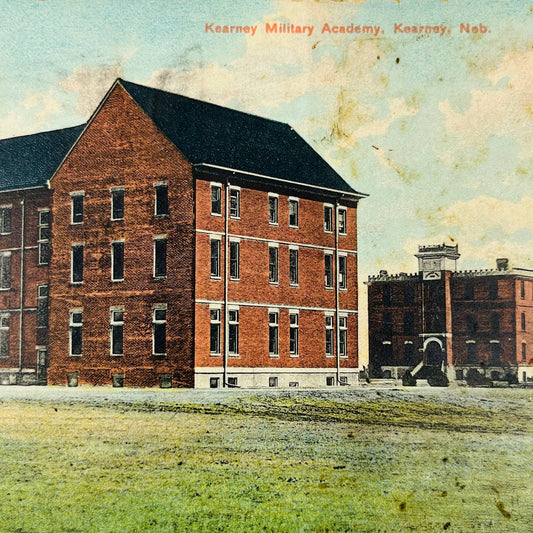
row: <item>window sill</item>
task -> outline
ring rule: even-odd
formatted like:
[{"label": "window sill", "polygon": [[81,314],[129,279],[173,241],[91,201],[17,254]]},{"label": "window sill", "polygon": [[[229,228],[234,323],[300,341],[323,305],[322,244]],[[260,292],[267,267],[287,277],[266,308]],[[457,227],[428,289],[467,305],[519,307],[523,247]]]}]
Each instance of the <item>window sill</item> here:
[{"label": "window sill", "polygon": [[289,228],[292,229],[299,229],[299,226],[289,225]]},{"label": "window sill", "polygon": [[270,222],[269,220],[269,224],[270,226],[279,227],[279,223],[277,222]]},{"label": "window sill", "polygon": [[83,285],[83,281],[76,282],[72,281],[70,283],[71,286],[79,286]]},{"label": "window sill", "polygon": [[4,236],[9,235],[12,233],[10,232],[2,232],[1,234],[0,232],[0,236]]},{"label": "window sill", "polygon": [[324,229],[324,233],[329,234],[333,234],[333,231],[332,230],[328,230]]},{"label": "window sill", "polygon": [[7,287],[9,288],[0,288],[0,292],[6,292],[11,290],[11,287]]},{"label": "window sill", "polygon": [[81,226],[83,224],[83,220],[82,222],[71,222],[70,225],[73,226]]},{"label": "window sill", "polygon": [[279,286],[279,281],[269,281],[269,285],[274,286]]},{"label": "window sill", "polygon": [[279,354],[269,354],[269,357],[273,359],[278,359],[280,358]]},{"label": "window sill", "polygon": [[347,235],[347,233],[345,233],[339,232],[339,237],[346,237]]},{"label": "window sill", "polygon": [[209,356],[212,357],[221,357],[221,354],[219,353],[210,353]]},{"label": "window sill", "polygon": [[229,219],[232,220],[239,220],[240,222],[241,218],[240,216],[232,216],[230,215]]},{"label": "window sill", "polygon": [[299,288],[299,284],[295,283],[290,283],[289,286],[293,288]]},{"label": "window sill", "polygon": [[119,283],[124,281],[124,278],[120,279],[112,279],[111,281],[114,283]]},{"label": "window sill", "polygon": [[218,217],[222,217],[222,214],[221,213],[217,213],[211,212],[211,216]]},{"label": "window sill", "polygon": [[161,354],[157,353],[159,354],[152,354],[153,357],[158,358],[165,358],[167,357],[167,353]]},{"label": "window sill", "polygon": [[221,279],[221,277],[219,276],[210,276],[210,279],[214,281],[220,281]]},{"label": "window sill", "polygon": [[117,218],[115,219],[111,218],[111,220],[110,218],[111,222],[120,222],[124,221],[124,218]]},{"label": "window sill", "polygon": [[163,214],[154,214],[154,217],[157,219],[164,219],[169,217],[169,214],[167,213]]},{"label": "window sill", "polygon": [[326,354],[326,355],[325,357],[329,359],[333,359],[334,357],[334,355],[332,354]]},{"label": "window sill", "polygon": [[230,281],[237,282],[241,281],[240,280],[240,278],[231,278],[230,276]]},{"label": "window sill", "polygon": [[77,358],[81,358],[82,356],[82,354],[69,354],[69,357]]},{"label": "window sill", "polygon": [[165,276],[153,276],[153,278],[152,279],[157,281],[160,280],[166,280],[167,278],[166,274]]},{"label": "window sill", "polygon": [[231,358],[240,358],[240,355],[238,354],[229,354],[227,355]]},{"label": "window sill", "polygon": [[124,354],[110,354],[111,357],[114,358],[124,357]]},{"label": "window sill", "polygon": [[299,354],[290,354],[290,358],[299,358]]}]

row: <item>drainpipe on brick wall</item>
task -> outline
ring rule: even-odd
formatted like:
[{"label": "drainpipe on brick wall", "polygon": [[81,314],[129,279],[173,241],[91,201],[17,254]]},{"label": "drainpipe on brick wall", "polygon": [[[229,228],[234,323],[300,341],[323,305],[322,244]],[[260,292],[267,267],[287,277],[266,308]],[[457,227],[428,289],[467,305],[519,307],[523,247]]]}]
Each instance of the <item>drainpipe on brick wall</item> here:
[{"label": "drainpipe on brick wall", "polygon": [[22,373],[23,345],[23,319],[24,297],[24,258],[25,236],[25,204],[23,198],[20,203],[21,205],[21,234],[20,257],[20,287],[19,332],[19,373]]},{"label": "drainpipe on brick wall", "polygon": [[335,223],[335,300],[336,332],[336,380],[337,386],[340,385],[340,342],[339,344],[340,336],[339,309],[340,305],[339,304],[339,257],[338,240],[339,236],[338,217],[338,201],[336,198],[335,203],[335,215],[334,219]]},{"label": "drainpipe on brick wall", "polygon": [[228,325],[229,321],[228,302],[228,289],[229,267],[229,252],[228,247],[229,243],[228,230],[228,214],[229,192],[230,182],[226,177],[225,190],[224,223],[224,343],[223,366],[223,387],[227,387],[227,373],[228,361],[229,339]]}]

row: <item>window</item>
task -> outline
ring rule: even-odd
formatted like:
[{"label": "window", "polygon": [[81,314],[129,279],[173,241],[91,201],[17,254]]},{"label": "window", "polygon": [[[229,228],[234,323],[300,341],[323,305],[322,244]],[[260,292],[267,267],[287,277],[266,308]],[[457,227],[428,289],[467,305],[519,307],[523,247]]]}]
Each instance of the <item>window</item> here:
[{"label": "window", "polygon": [[477,346],[475,342],[469,342],[471,343],[467,343],[467,363],[470,364],[475,364],[477,361]]},{"label": "window", "polygon": [[330,205],[324,205],[324,231],[327,232],[332,232],[333,226],[333,207]]},{"label": "window", "polygon": [[289,315],[290,334],[289,337],[289,349],[290,355],[294,357],[298,356],[299,351],[298,348],[298,337],[299,317],[298,313],[290,312]]},{"label": "window", "polygon": [[0,289],[9,289],[11,286],[11,252],[0,252]]},{"label": "window", "polygon": [[69,336],[70,352],[70,356],[82,356],[82,310],[70,310]]},{"label": "window", "polygon": [[240,241],[230,241],[230,279],[235,280],[239,280],[239,273],[240,251]]},{"label": "window", "polygon": [[84,258],[84,244],[73,244],[71,248],[71,283],[83,283]]},{"label": "window", "polygon": [[298,227],[298,200],[296,199],[289,199],[289,226],[292,227]]},{"label": "window", "polygon": [[339,274],[338,272],[339,278],[339,289],[346,289],[347,287],[347,256],[343,255],[339,255],[338,259],[339,263],[338,268],[339,266]]},{"label": "window", "polygon": [[467,334],[471,336],[476,334],[477,332],[477,327],[478,327],[476,319],[472,315],[468,315],[466,318],[466,330]]},{"label": "window", "polygon": [[154,278],[165,278],[167,273],[167,239],[165,236],[154,238]]},{"label": "window", "polygon": [[0,209],[0,234],[4,235],[11,233],[12,223],[12,206],[2,206]]},{"label": "window", "polygon": [[112,277],[112,281],[123,281],[124,277],[124,241],[117,241],[112,243],[111,247]]},{"label": "window", "polygon": [[393,363],[393,354],[392,345],[390,342],[386,342],[382,344],[381,349],[381,356],[382,364],[388,366],[392,365]]},{"label": "window", "polygon": [[216,377],[211,377],[210,380],[210,388],[219,388],[219,386],[220,378]]},{"label": "window", "polygon": [[333,288],[333,256],[331,253],[327,253],[324,255],[325,267],[325,288]]},{"label": "window", "polygon": [[211,273],[210,271],[211,278],[215,278],[220,279],[220,252],[221,242],[219,238],[211,238],[210,242],[211,256]]},{"label": "window", "polygon": [[347,231],[346,220],[346,209],[344,208],[339,208],[338,211],[338,226],[339,234],[342,235],[346,235]]},{"label": "window", "polygon": [[80,224],[83,222],[84,210],[84,192],[72,192],[71,195],[71,224]]},{"label": "window", "polygon": [[9,358],[9,315],[0,315],[0,358]]},{"label": "window", "polygon": [[499,343],[497,342],[491,342],[490,345],[491,350],[490,357],[490,364],[493,365],[500,365],[501,361],[501,348]]},{"label": "window", "polygon": [[412,311],[408,311],[404,313],[404,334],[409,335],[413,335],[414,333],[414,314]]},{"label": "window", "polygon": [[110,324],[110,332],[111,356],[119,356],[123,355],[123,337],[124,315],[124,310],[121,308],[113,309],[112,307],[111,311]]},{"label": "window", "polygon": [[489,298],[492,299],[497,299],[498,297],[498,282],[496,281],[491,281],[489,285]]},{"label": "window", "polygon": [[325,353],[327,357],[332,357],[334,354],[334,319],[333,315],[325,315]]},{"label": "window", "polygon": [[227,383],[228,387],[237,387],[238,385],[238,378],[236,377],[228,377],[227,379]]},{"label": "window", "polygon": [[382,295],[382,304],[385,306],[391,306],[392,304],[392,293],[391,286],[389,285],[385,285],[383,286]]},{"label": "window", "polygon": [[167,183],[162,182],[154,185],[155,195],[155,216],[165,216],[169,214],[168,189]]},{"label": "window", "polygon": [[404,305],[406,306],[410,306],[414,305],[415,301],[415,287],[412,285],[405,285],[404,290]]},{"label": "window", "polygon": [[221,185],[217,184],[211,184],[211,215],[221,215],[221,189],[222,191]]},{"label": "window", "polygon": [[269,246],[269,282],[272,283],[277,284],[279,280],[278,267],[278,246]]},{"label": "window", "polygon": [[278,223],[278,197],[272,194],[269,194],[269,224],[273,225],[277,225]]},{"label": "window", "polygon": [[521,346],[521,354],[522,362],[526,362],[527,358],[527,346],[525,342],[523,342]]},{"label": "window", "polygon": [[393,326],[392,313],[388,312],[384,312],[386,313],[383,313],[382,322],[382,333],[388,336],[391,336],[393,331]]},{"label": "window", "polygon": [[51,252],[50,243],[50,210],[39,210],[38,215],[38,257],[39,265],[45,265],[49,264]]},{"label": "window", "polygon": [[240,189],[232,188],[230,190],[230,217],[236,219],[240,218]]},{"label": "window", "polygon": [[166,337],[167,315],[167,310],[166,305],[160,305],[153,308],[152,322],[153,352],[153,356],[165,356],[166,352],[167,336]]},{"label": "window", "polygon": [[347,316],[340,316],[338,320],[339,320],[339,357],[348,357],[347,344]]},{"label": "window", "polygon": [[289,275],[290,273],[289,279],[290,285],[298,285],[298,249],[294,248],[290,248],[289,251]]},{"label": "window", "polygon": [[326,386],[334,386],[335,382],[335,378],[331,376],[327,376],[329,377],[326,377]]},{"label": "window", "polygon": [[210,308],[210,353],[214,355],[220,355],[220,342],[221,310],[218,308]]},{"label": "window", "polygon": [[525,313],[521,313],[521,329],[522,331],[526,331],[526,317]]},{"label": "window", "polygon": [[494,334],[499,334],[500,332],[500,315],[498,314],[492,314],[491,317],[491,332]]},{"label": "window", "polygon": [[111,220],[122,220],[124,217],[124,188],[116,188],[111,190]]},{"label": "window", "polygon": [[465,285],[465,296],[464,296],[466,300],[473,300],[474,298],[474,286],[472,282],[467,282]]},{"label": "window", "polygon": [[279,356],[279,324],[278,326],[279,313],[276,311],[269,311],[269,356]]},{"label": "window", "polygon": [[44,328],[48,327],[48,285],[39,285],[37,288],[37,309],[36,324],[37,328]]},{"label": "window", "polygon": [[235,309],[231,310],[231,308],[228,312],[228,317],[229,349],[228,351],[229,355],[237,356],[239,352],[239,310]]},{"label": "window", "polygon": [[526,282],[522,281],[520,283],[520,295],[521,299],[525,299],[525,283]]},{"label": "window", "polygon": [[278,377],[272,376],[273,377],[269,377],[269,387],[274,387],[272,388],[278,387]]}]

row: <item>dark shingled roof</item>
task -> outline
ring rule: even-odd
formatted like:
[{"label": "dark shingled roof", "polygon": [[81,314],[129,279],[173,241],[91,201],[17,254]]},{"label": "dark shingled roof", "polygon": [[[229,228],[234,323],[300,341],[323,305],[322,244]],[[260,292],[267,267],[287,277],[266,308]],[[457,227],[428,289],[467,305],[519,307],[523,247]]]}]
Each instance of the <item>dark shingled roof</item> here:
[{"label": "dark shingled roof", "polygon": [[206,164],[229,168],[234,170],[287,180],[309,186],[326,188],[361,197],[366,195],[358,193],[317,154],[289,125],[183,96],[139,85],[119,79],[118,81],[143,110],[193,165]]},{"label": "dark shingled roof", "polygon": [[50,179],[84,128],[84,125],[69,128],[0,140],[0,191],[37,187],[46,185],[47,180]]}]

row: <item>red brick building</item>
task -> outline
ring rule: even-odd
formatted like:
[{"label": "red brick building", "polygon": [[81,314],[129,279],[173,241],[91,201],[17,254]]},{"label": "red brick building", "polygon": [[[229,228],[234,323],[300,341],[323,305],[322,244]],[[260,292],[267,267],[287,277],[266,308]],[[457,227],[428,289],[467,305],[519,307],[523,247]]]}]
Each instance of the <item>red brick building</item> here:
[{"label": "red brick building", "polygon": [[463,380],[472,367],[491,380],[503,380],[514,374],[522,383],[533,379],[533,270],[510,268],[506,259],[498,259],[496,270],[456,271],[456,262],[459,258],[458,246],[437,245],[418,247],[419,272],[415,274],[401,273],[393,276],[382,270],[379,275],[369,277],[368,283],[370,364],[375,374],[400,375],[407,370],[418,371],[422,365],[445,368],[450,379]]},{"label": "red brick building", "polygon": [[42,185],[44,206],[49,206],[52,250],[49,268],[40,272],[49,279],[48,355],[48,382],[106,384],[133,386],[323,386],[357,382],[357,265],[356,208],[363,195],[355,191],[287,125],[177,95],[117,80],[88,122],[47,177],[49,192]]}]

